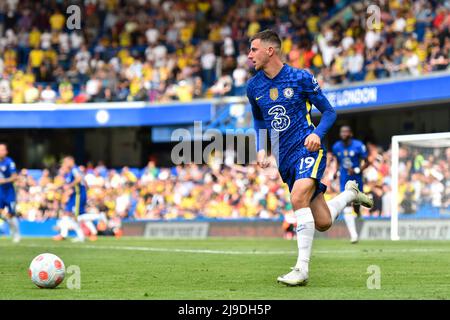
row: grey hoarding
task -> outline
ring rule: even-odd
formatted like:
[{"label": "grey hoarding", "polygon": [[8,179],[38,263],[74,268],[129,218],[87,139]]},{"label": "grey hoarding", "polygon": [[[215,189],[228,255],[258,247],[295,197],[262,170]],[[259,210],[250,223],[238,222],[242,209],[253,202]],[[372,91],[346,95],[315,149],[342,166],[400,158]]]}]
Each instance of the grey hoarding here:
[{"label": "grey hoarding", "polygon": [[205,222],[147,222],[145,226],[144,233],[144,237],[153,238],[207,238],[208,234],[209,224]]},{"label": "grey hoarding", "polygon": [[[401,240],[450,240],[450,220],[445,220],[437,219],[433,220],[399,220],[399,235]],[[386,220],[381,221],[364,221],[361,231],[360,236],[361,239],[390,239],[390,221]]]}]

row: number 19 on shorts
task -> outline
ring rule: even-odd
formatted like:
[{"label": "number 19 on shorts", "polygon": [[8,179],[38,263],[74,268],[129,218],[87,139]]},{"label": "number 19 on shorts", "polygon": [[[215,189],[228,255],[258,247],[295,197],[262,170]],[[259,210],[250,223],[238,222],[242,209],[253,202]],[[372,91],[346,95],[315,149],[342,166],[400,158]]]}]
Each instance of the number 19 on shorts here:
[{"label": "number 19 on shorts", "polygon": [[299,173],[301,174],[308,171],[311,167],[313,167],[316,160],[314,157],[304,157],[306,158],[301,158],[299,169]]}]

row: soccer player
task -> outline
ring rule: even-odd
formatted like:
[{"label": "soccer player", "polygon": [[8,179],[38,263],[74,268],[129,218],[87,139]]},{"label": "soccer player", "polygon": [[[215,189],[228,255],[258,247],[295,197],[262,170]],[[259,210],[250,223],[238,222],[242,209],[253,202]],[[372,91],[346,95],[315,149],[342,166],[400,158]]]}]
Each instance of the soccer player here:
[{"label": "soccer player", "polygon": [[[248,57],[253,63],[257,72],[249,81],[247,87],[247,95],[251,104],[256,133],[257,161],[259,166],[266,168],[269,164],[260,130],[266,131],[270,136],[272,151],[276,158],[279,172],[284,182],[288,184],[292,203],[297,221],[297,229],[298,259],[292,271],[277,278],[279,282],[289,285],[306,285],[308,278],[310,257],[315,229],[322,231],[329,229],[339,213],[350,203],[355,202],[368,207],[372,206],[371,198],[359,191],[356,181],[348,181],[344,191],[327,203],[323,194],[326,190],[326,186],[320,182],[326,163],[326,152],[322,143],[323,138],[335,121],[336,113],[322,92],[315,78],[307,71],[291,67],[281,61],[281,41],[278,35],[269,29],[255,34],[250,40],[250,49]],[[322,114],[319,125],[315,127],[311,120],[311,110],[313,104]]]},{"label": "soccer player", "polygon": [[[348,126],[342,126],[340,129],[340,136],[341,140],[335,143],[332,148],[332,152],[338,161],[339,167],[340,190],[343,191],[347,182],[353,180],[357,182],[360,189],[363,189],[363,184],[362,173],[369,165],[367,150],[363,142],[353,138],[353,134],[352,129]],[[355,224],[356,215],[360,215],[360,206],[354,202],[353,206],[347,206],[344,210],[344,219],[351,237],[351,243],[358,243],[358,236]]]},{"label": "soccer player", "polygon": [[2,212],[3,212],[8,222],[10,231],[14,243],[20,242],[19,222],[15,212],[16,195],[15,191],[14,184],[18,177],[15,164],[13,160],[7,156],[8,154],[8,149],[6,144],[0,142],[0,217]]},{"label": "soccer player", "polygon": [[75,164],[74,158],[70,156],[67,156],[62,159],[61,169],[64,174],[65,182],[64,189],[67,200],[65,206],[65,211],[58,224],[60,228],[60,234],[54,237],[54,240],[64,240],[68,235],[69,229],[74,229],[77,235],[73,242],[83,242],[85,237],[79,223],[79,216],[85,213],[85,209],[87,200],[86,188],[84,184],[83,178],[81,173]]}]

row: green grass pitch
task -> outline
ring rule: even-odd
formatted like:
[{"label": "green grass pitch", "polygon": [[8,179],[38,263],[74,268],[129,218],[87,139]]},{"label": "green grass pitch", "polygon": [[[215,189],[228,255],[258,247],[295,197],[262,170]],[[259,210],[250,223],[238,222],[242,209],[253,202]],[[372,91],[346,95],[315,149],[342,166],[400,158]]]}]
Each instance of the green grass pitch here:
[{"label": "green grass pitch", "polygon": [[[0,238],[0,299],[231,299],[450,299],[450,244],[444,241],[363,241],[353,246],[346,240],[317,239],[314,244],[309,283],[306,287],[287,287],[276,282],[277,276],[288,272],[296,260],[296,242],[279,239],[245,239],[215,238],[204,240],[154,240],[139,238],[102,238],[95,242],[76,244],[69,242],[54,242],[49,239],[25,239],[19,244],[13,244],[9,239]],[[54,253],[62,258],[66,266],[79,265],[81,272],[81,290],[71,290],[67,289],[68,273],[62,285],[55,289],[39,289],[30,281],[27,272],[31,260],[37,255],[46,252]],[[381,273],[381,289],[367,289],[368,269],[371,265],[379,266]]]}]

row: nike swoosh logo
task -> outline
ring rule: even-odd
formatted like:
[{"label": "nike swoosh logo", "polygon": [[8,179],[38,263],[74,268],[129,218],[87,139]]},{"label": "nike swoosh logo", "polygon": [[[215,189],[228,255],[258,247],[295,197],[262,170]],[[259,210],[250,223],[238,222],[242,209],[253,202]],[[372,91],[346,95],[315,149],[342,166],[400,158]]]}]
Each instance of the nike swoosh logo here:
[{"label": "nike swoosh logo", "polygon": [[306,169],[308,170],[300,171],[299,174],[302,174],[308,171],[310,169]]},{"label": "nike swoosh logo", "polygon": [[257,101],[263,97],[264,96],[261,96],[254,99]]}]

